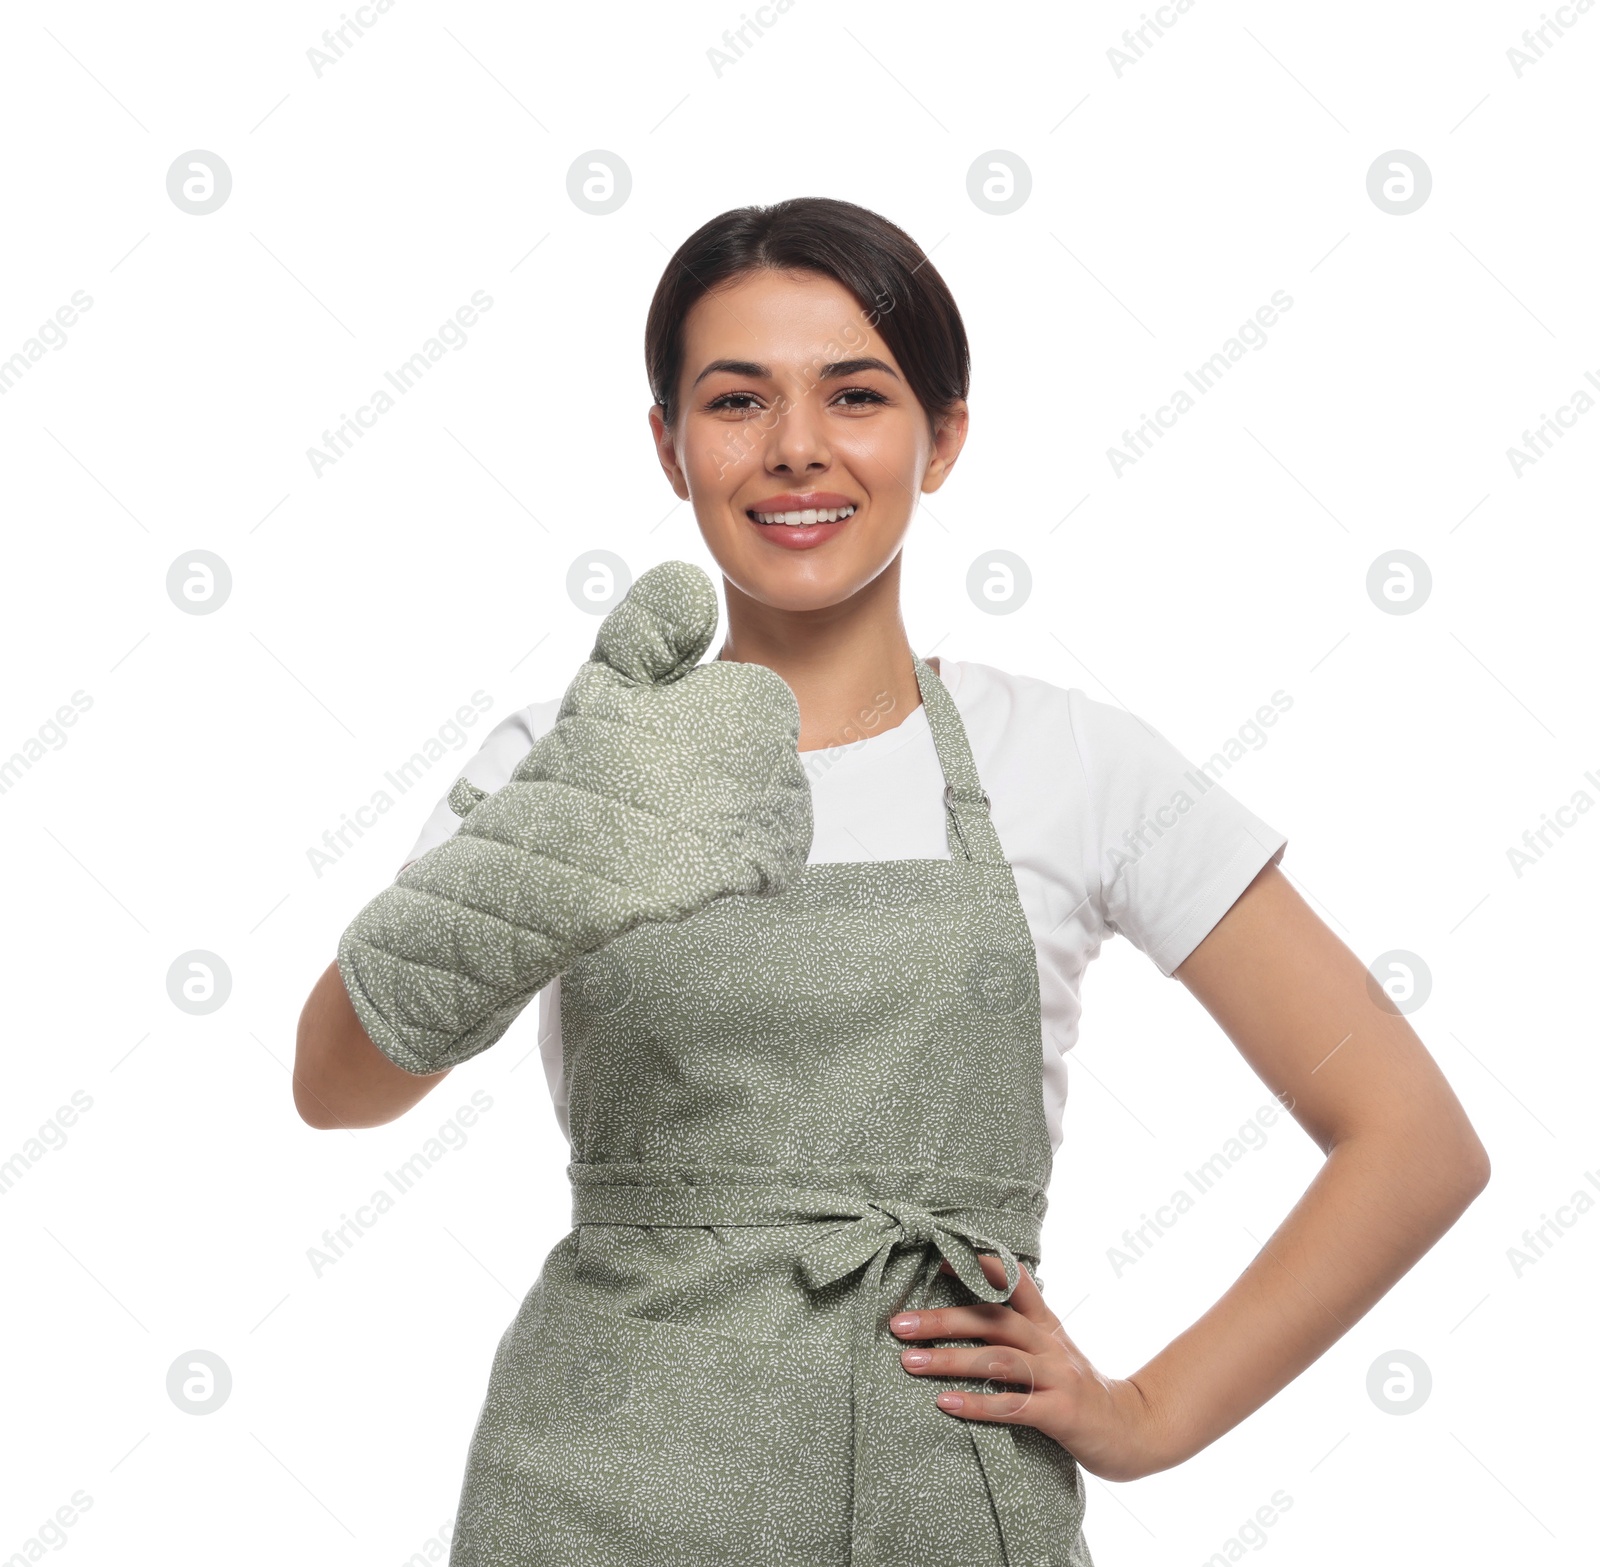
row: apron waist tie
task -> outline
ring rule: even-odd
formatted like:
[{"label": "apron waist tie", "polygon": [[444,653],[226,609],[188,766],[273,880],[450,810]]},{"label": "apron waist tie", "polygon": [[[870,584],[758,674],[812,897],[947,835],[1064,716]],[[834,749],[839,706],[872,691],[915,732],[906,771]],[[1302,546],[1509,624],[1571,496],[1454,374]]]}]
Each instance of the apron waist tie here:
[{"label": "apron waist tie", "polygon": [[[937,1249],[972,1295],[988,1303],[1009,1300],[1021,1276],[1020,1253],[1038,1258],[1045,1194],[1036,1184],[964,1174],[889,1170],[770,1172],[635,1163],[569,1164],[574,1227],[591,1224],[692,1227],[835,1224],[799,1245],[799,1274],[810,1289],[823,1289],[866,1268],[856,1299],[856,1329],[852,1336],[853,1508],[850,1567],[874,1565],[874,1518],[895,1498],[874,1482],[873,1463],[878,1454],[870,1431],[872,1354],[877,1332],[887,1330],[882,1287],[889,1256],[898,1247]],[[1004,1547],[1006,1567],[1047,1567],[1051,1560],[1040,1520],[1031,1508],[1013,1426],[963,1420],[990,1494]],[[1005,1285],[991,1285],[978,1262],[979,1251],[995,1252],[1005,1269]],[[867,1188],[853,1191],[798,1184],[829,1173],[852,1177],[842,1184]],[[932,1203],[897,1194],[920,1187],[963,1200]]]}]

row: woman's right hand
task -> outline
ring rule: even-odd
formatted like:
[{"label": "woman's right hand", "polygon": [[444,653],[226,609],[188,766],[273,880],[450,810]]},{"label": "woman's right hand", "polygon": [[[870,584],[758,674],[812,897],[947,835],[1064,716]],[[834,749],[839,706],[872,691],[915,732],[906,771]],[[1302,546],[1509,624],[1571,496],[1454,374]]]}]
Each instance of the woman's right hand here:
[{"label": "woman's right hand", "polygon": [[411,864],[359,913],[341,939],[337,964],[364,1030],[389,1060],[415,1074],[440,1072],[494,1044],[537,991],[577,959],[646,920],[682,920],[724,895],[775,896],[803,872],[812,838],[811,790],[798,754],[799,710],[793,692],[776,672],[760,664],[698,662],[718,627],[717,596],[708,576],[690,563],[667,560],[641,575],[601,624],[593,653],[567,690],[553,728],[536,743],[503,788],[488,796],[457,788],[451,804],[466,817],[456,834]]}]

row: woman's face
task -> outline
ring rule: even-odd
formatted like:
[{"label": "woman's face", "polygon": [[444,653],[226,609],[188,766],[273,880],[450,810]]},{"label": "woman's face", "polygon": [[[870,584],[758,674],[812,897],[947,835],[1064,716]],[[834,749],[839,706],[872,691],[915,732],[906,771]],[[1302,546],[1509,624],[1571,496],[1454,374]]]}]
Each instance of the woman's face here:
[{"label": "woman's face", "polygon": [[[650,417],[661,460],[679,497],[690,500],[709,548],[730,583],[754,600],[782,609],[806,610],[842,603],[878,576],[899,552],[919,494],[941,486],[965,438],[967,408],[960,404],[936,435],[874,322],[891,301],[865,306],[830,276],[763,269],[745,275],[702,297],[687,316],[675,425],[665,428],[656,407]],[[848,512],[844,520],[797,526],[758,518],[813,510]]]}]

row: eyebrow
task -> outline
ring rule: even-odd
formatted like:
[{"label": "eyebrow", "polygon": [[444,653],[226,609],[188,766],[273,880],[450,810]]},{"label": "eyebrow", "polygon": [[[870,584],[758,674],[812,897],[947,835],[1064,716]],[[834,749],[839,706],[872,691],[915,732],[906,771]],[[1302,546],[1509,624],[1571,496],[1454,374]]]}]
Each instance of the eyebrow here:
[{"label": "eyebrow", "polygon": [[[859,374],[869,370],[880,371],[899,381],[898,375],[887,363],[875,357],[859,357],[822,364],[817,371],[819,380]],[[717,372],[723,372],[754,379],[772,379],[772,369],[758,362],[734,359],[717,359],[708,363],[691,384],[691,389],[707,376]]]}]

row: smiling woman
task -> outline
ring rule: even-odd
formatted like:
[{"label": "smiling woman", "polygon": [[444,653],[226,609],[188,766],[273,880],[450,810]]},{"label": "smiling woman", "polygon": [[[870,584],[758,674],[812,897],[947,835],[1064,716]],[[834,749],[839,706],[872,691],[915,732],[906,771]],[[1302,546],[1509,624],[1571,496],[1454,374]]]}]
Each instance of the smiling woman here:
[{"label": "smiling woman", "polygon": [[[303,1013],[294,1084],[301,1115],[318,1127],[385,1122],[501,1037],[537,993],[539,1043],[559,1127],[569,1141],[573,1228],[553,1249],[496,1350],[462,1485],[451,1567],[861,1567],[1089,1567],[1083,1472],[1125,1481],[1183,1462],[1265,1403],[1361,1317],[1451,1224],[1488,1178],[1483,1147],[1406,1019],[1277,869],[1288,841],[1134,714],[1038,676],[915,653],[900,615],[900,563],[919,499],[947,482],[968,431],[969,349],[958,309],[926,253],[889,220],[843,201],[807,198],[723,213],[685,240],[661,277],[646,325],[650,432],[665,479],[692,510],[727,599],[722,645],[712,580],[682,559],[652,565],[609,612],[571,685],[497,724],[436,808],[395,881],[358,913]],[[1041,1232],[1086,967],[1119,933],[1194,995],[1327,1158],[1310,1190],[1217,1305],[1137,1372],[1110,1377],[1069,1337],[1040,1289]]]}]

